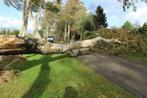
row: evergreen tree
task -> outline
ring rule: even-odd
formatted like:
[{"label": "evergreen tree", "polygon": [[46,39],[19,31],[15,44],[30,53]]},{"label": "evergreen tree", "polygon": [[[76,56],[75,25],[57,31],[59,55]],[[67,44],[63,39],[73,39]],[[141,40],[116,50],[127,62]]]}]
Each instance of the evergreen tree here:
[{"label": "evergreen tree", "polygon": [[107,27],[108,26],[106,16],[102,7],[100,6],[98,6],[96,11],[96,15],[94,15],[94,19],[95,27],[98,29],[103,27]]}]

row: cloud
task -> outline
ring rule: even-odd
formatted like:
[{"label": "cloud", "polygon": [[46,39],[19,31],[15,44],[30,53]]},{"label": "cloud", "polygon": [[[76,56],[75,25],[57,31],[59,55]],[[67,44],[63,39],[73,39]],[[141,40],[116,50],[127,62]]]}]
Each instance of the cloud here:
[{"label": "cloud", "polygon": [[0,16],[0,26],[3,28],[18,28],[19,27],[20,29],[21,24],[21,20],[16,19],[8,17]]},{"label": "cloud", "polygon": [[144,3],[140,3],[137,7],[137,11],[136,12],[132,11],[128,12],[125,16],[125,20],[128,20],[132,22],[133,23],[137,23],[135,22],[140,23],[141,26],[144,22],[147,22],[147,14],[146,16],[147,10],[147,5]]},{"label": "cloud", "polygon": [[[22,20],[9,17],[0,16],[0,27],[3,28],[15,29],[19,29],[20,31],[22,24]],[[32,31],[33,29],[33,25],[32,21],[29,21],[28,28],[29,31]]]}]

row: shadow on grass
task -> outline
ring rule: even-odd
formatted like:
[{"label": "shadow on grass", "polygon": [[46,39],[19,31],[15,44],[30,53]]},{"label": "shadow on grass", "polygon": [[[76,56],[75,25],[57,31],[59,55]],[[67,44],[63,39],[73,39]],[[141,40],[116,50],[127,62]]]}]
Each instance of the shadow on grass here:
[{"label": "shadow on grass", "polygon": [[44,58],[42,58],[42,60],[41,69],[37,78],[34,82],[31,88],[24,94],[22,98],[40,98],[43,93],[45,90],[47,86],[51,81],[50,78],[50,73],[49,75],[50,71],[50,67],[48,61],[48,59]]},{"label": "shadow on grass", "polygon": [[71,86],[69,86],[65,88],[65,92],[63,98],[78,98],[78,96],[79,96],[77,91]]},{"label": "shadow on grass", "polygon": [[40,98],[45,90],[46,90],[47,86],[49,85],[51,81],[50,76],[50,67],[49,63],[56,60],[61,59],[67,56],[62,55],[54,57],[51,56],[53,55],[46,55],[41,58],[42,59],[37,60],[33,60],[25,62],[17,62],[11,65],[10,67],[16,70],[23,71],[25,70],[41,64],[41,68],[39,74],[37,78],[34,82],[32,86],[30,88],[22,97],[23,98]]},{"label": "shadow on grass", "polygon": [[44,55],[44,57],[43,57],[38,60],[33,60],[29,61],[21,62],[18,61],[11,65],[9,67],[15,70],[17,70],[21,72],[22,71],[24,71],[31,68],[39,65],[45,63],[43,62],[48,62],[48,63],[53,61],[67,57],[68,56],[63,55],[55,56],[57,57],[52,57],[52,55]]}]

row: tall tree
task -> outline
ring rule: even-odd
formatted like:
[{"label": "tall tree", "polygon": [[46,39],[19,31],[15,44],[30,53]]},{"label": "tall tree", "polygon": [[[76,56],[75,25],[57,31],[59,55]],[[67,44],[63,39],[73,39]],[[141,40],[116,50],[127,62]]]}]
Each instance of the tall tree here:
[{"label": "tall tree", "polygon": [[65,36],[66,34],[65,39],[69,42],[71,38],[71,29],[74,29],[73,26],[75,23],[75,18],[76,20],[75,15],[75,14],[78,10],[78,8],[80,5],[80,0],[68,0],[66,4],[65,5],[64,11],[66,15],[65,14],[65,19],[68,19],[66,20],[65,31]]},{"label": "tall tree", "polygon": [[87,10],[83,4],[82,1],[78,7],[78,10],[76,11],[74,16],[75,18],[73,27],[74,31],[72,35],[72,40],[73,40],[77,39],[75,37],[76,35],[80,35],[80,39],[82,39],[84,31],[85,31],[85,25],[89,17],[88,18],[89,14],[88,15]]},{"label": "tall tree", "polygon": [[[71,41],[71,39],[75,39],[75,36],[78,35],[79,35],[84,32],[84,25],[86,21],[88,16],[87,9],[84,7],[83,2],[82,2],[79,0],[68,0],[63,8],[63,9],[60,14],[59,24],[58,27],[60,27],[61,30],[64,31],[64,41],[68,41],[67,42]],[[63,28],[64,26],[64,30]]]},{"label": "tall tree", "polygon": [[61,6],[61,0],[56,0],[58,1],[51,2],[53,3],[49,2],[46,4],[46,9],[44,11],[42,19],[42,25],[41,23],[42,29],[44,32],[43,36],[46,37],[44,36],[53,35],[51,36],[56,35],[54,33],[57,22],[58,19]]},{"label": "tall tree", "polygon": [[128,21],[126,21],[122,27],[123,29],[127,29],[130,30],[134,29],[134,25]]},{"label": "tall tree", "polygon": [[[41,11],[39,10],[47,8],[46,5],[46,0],[4,0],[4,1],[8,6],[12,6],[18,10],[23,10],[23,16],[22,27],[21,34],[20,32],[19,36],[25,36],[25,34],[27,30],[28,21],[29,15],[32,15],[32,12],[38,12],[39,15]],[[51,6],[50,6],[52,10],[53,7],[54,9],[56,5],[52,5],[52,4],[53,3],[49,2]],[[62,1],[60,0],[53,0],[59,3],[60,2]],[[37,23],[36,21],[35,23]]]},{"label": "tall tree", "polygon": [[23,0],[23,16],[22,27],[21,31],[19,35],[20,36],[24,37],[27,30],[28,20],[30,9],[30,0]]},{"label": "tall tree", "polygon": [[33,12],[31,11],[36,11],[39,5],[40,6],[39,4],[43,4],[41,2],[44,0],[4,0],[4,1],[8,6],[12,6],[18,10],[22,10],[23,12],[22,24],[22,28],[20,33],[19,36],[25,36],[26,30],[27,32],[27,28],[28,22],[29,14]]},{"label": "tall tree", "polygon": [[102,7],[100,6],[98,6],[96,10],[96,15],[94,15],[94,19],[95,27],[98,29],[103,27],[107,27],[108,25],[107,21],[106,16]]}]

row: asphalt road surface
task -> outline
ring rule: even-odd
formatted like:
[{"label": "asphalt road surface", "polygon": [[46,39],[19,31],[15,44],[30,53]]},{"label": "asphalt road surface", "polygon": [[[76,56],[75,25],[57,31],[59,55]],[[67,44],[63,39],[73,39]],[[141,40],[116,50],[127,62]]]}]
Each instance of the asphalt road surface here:
[{"label": "asphalt road surface", "polygon": [[127,91],[128,91],[137,96],[139,96],[139,98],[147,98],[147,63],[143,62],[132,61],[122,58],[113,56],[109,56],[96,54],[92,54],[90,55],[83,55],[78,57],[80,60],[88,66],[92,68],[112,81],[119,85]]}]

